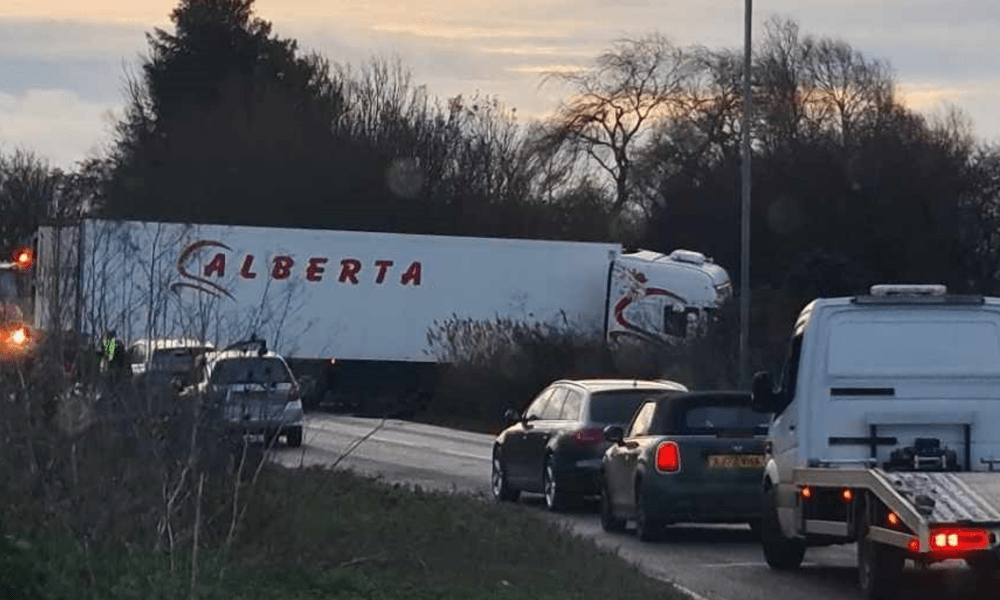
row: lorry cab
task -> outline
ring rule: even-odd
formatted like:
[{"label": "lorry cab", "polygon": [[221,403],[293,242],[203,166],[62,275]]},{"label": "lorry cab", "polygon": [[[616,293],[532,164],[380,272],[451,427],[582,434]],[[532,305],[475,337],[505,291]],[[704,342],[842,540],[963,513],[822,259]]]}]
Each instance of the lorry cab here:
[{"label": "lorry cab", "polygon": [[732,285],[727,272],[702,253],[680,249],[667,254],[643,250],[619,255],[613,260],[609,273],[606,318],[606,338],[609,342],[636,341],[648,341],[668,343],[690,339],[700,334],[711,320],[712,313],[732,298]]}]

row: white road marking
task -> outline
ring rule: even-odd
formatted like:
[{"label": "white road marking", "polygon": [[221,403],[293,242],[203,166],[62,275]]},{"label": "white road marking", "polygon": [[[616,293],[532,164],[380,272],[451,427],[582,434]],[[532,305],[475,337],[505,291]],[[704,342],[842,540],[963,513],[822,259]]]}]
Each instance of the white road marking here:
[{"label": "white road marking", "polygon": [[693,600],[710,600],[706,597],[701,595],[678,583],[674,581],[671,581],[672,584],[677,590],[686,595]]}]

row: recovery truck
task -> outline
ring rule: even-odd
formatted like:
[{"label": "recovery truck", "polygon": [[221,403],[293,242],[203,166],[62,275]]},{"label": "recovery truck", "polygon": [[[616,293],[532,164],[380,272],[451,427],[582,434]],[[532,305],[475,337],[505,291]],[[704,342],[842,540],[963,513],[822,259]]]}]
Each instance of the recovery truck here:
[{"label": "recovery truck", "polygon": [[875,285],[866,296],[814,300],[802,310],[795,324],[779,388],[775,389],[769,372],[756,373],[752,385],[754,409],[771,414],[763,489],[762,547],[766,561],[773,570],[798,569],[807,547],[857,542],[858,578],[866,598],[895,598],[906,558],[921,566],[950,559],[963,559],[989,582],[998,568],[998,535],[1000,528],[1000,430],[1000,298],[951,295],[941,285]]}]

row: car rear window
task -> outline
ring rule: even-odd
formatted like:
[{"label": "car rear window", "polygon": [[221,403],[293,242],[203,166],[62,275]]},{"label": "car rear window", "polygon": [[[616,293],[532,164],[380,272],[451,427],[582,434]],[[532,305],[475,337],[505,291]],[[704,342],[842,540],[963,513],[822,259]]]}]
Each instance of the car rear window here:
[{"label": "car rear window", "polygon": [[592,394],[590,406],[590,420],[597,423],[606,424],[618,424],[625,425],[630,423],[637,410],[647,400],[661,396],[664,392],[660,390],[644,390],[630,389],[628,390],[621,390],[598,392]]},{"label": "car rear window", "polygon": [[177,374],[187,373],[192,369],[194,358],[193,349],[189,348],[181,348],[168,350],[164,349],[155,351],[151,359],[149,368],[151,371],[172,373]]},{"label": "car rear window", "polygon": [[735,406],[716,405],[714,406],[701,406],[689,408],[680,415],[680,422],[682,433],[695,434],[712,434],[722,430],[736,429],[743,430],[753,430],[758,434],[765,434],[770,420],[769,415],[753,411],[749,406]]},{"label": "car rear window", "polygon": [[215,384],[262,383],[266,384],[291,382],[290,374],[284,363],[279,358],[250,357],[242,358],[225,359],[218,362],[212,370],[210,383]]}]

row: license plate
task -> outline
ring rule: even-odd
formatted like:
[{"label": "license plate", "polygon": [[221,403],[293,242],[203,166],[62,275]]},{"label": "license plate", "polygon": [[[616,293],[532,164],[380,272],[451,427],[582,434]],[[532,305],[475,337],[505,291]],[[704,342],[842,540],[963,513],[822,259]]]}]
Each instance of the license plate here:
[{"label": "license plate", "polygon": [[711,468],[758,468],[764,465],[764,455],[712,455],[708,457],[708,466]]}]

